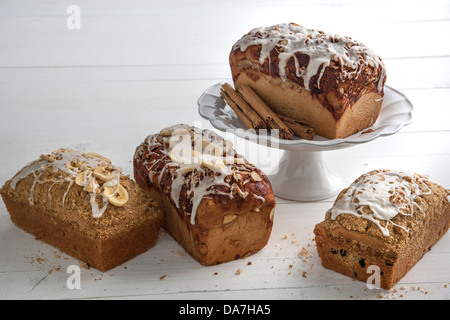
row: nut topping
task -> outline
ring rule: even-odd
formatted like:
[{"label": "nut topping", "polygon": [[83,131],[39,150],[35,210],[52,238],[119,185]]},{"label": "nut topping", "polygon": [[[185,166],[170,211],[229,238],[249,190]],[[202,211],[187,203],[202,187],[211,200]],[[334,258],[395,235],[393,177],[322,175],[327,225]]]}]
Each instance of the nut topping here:
[{"label": "nut topping", "polygon": [[256,171],[252,171],[251,174],[252,179],[257,182],[260,181],[262,181],[263,180],[259,174]]}]

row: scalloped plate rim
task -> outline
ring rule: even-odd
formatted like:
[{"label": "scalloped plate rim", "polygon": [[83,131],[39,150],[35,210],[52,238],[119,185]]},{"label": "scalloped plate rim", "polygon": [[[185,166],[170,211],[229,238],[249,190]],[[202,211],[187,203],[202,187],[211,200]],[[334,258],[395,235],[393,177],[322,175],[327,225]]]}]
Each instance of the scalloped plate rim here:
[{"label": "scalloped plate rim", "polygon": [[[243,136],[238,134],[240,130],[247,131],[245,138],[248,138],[259,141],[263,140],[279,144],[280,149],[304,145],[315,147],[332,147],[339,146],[343,147],[347,144],[352,145],[369,142],[381,136],[388,136],[396,133],[401,130],[404,126],[409,125],[412,121],[412,112],[414,109],[413,105],[405,95],[392,87],[385,85],[385,89],[388,89],[383,99],[388,95],[399,96],[402,100],[396,100],[389,104],[401,101],[408,106],[408,112],[400,113],[400,115],[407,115],[409,120],[403,122],[391,123],[385,124],[376,122],[374,125],[363,130],[366,131],[371,129],[381,132],[363,137],[361,132],[356,133],[348,137],[341,139],[311,140],[300,139],[290,140],[280,139],[265,135],[260,135],[250,132],[244,127],[231,127],[224,124],[220,117],[212,117],[205,111],[208,109],[217,110],[217,107],[203,104],[202,101],[206,96],[222,100],[225,106],[227,105],[220,96],[220,88],[223,83],[230,83],[231,80],[226,80],[217,83],[207,88],[202,94],[197,101],[200,116],[209,121],[213,127],[221,131],[226,131],[230,130],[238,137],[243,138]],[[379,115],[381,115],[384,108],[388,107],[383,105]],[[216,86],[218,90],[216,94]],[[399,115],[395,113],[393,116]],[[374,128],[375,125],[380,126]]]}]

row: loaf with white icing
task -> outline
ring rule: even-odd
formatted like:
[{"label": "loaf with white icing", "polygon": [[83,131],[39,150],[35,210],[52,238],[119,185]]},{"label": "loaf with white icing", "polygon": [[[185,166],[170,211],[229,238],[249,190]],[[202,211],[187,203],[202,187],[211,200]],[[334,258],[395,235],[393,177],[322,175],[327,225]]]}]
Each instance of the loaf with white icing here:
[{"label": "loaf with white icing", "polygon": [[6,182],[0,190],[1,195],[12,220],[16,225],[37,238],[58,248],[68,254],[101,271],[105,271],[113,268],[153,247],[156,242],[163,217],[162,210],[128,176],[123,175],[120,168],[112,164],[109,159],[98,154],[63,148],[43,155],[38,159],[29,163],[12,178]]},{"label": "loaf with white icing", "polygon": [[267,27],[255,28],[245,35],[234,44],[229,57],[230,66],[235,88],[238,89],[244,85],[251,87],[274,112],[312,126],[318,135],[331,139],[345,137],[362,130],[374,124],[379,114],[381,108],[386,78],[386,70],[382,60],[363,44],[348,37],[329,34],[321,31],[306,28],[293,23],[286,23]]},{"label": "loaf with white icing", "polygon": [[388,289],[394,286],[448,230],[450,223],[450,213],[449,190],[416,173],[382,170],[374,170],[361,176],[339,194],[333,206],[326,214],[325,220],[317,224],[314,231],[317,249],[323,266],[362,281],[369,281],[371,285],[376,285],[377,277],[381,288]]},{"label": "loaf with white icing", "polygon": [[163,226],[172,237],[181,244],[190,255],[203,265],[213,265],[245,257],[260,250],[267,244],[272,228],[275,199],[270,183],[266,175],[233,150],[231,142],[212,132],[181,124],[166,128],[155,134],[150,135],[137,147],[134,158],[134,176],[137,183],[163,208],[165,215]]}]

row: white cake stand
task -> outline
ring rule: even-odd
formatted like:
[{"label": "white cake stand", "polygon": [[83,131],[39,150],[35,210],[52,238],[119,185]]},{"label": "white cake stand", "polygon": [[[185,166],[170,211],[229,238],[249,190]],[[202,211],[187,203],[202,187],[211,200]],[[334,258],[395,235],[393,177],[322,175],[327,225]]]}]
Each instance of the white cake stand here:
[{"label": "white cake stand", "polygon": [[263,135],[248,131],[233,111],[225,102],[220,95],[220,88],[224,82],[233,83],[229,80],[210,87],[198,98],[198,111],[200,115],[211,123],[214,128],[226,132],[233,132],[236,136],[267,146],[282,149],[284,152],[276,172],[268,173],[275,195],[286,199],[298,201],[315,201],[325,199],[337,194],[342,187],[342,180],[339,175],[329,169],[325,162],[323,152],[346,148],[371,141],[379,137],[393,134],[397,132],[404,126],[411,122],[413,106],[406,96],[391,87],[385,86],[385,93],[381,111],[376,123],[371,127],[360,132],[343,139],[336,139],[332,140],[317,136],[312,140],[297,138],[293,140],[285,140],[269,135]]}]

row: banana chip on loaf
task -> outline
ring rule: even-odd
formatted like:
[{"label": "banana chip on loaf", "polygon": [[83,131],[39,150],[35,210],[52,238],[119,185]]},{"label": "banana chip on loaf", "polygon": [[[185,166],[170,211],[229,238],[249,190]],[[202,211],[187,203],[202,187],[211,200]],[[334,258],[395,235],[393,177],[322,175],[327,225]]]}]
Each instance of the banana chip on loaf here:
[{"label": "banana chip on loaf", "polygon": [[172,237],[178,241],[190,255],[203,265],[213,265],[245,257],[260,250],[267,244],[272,228],[275,199],[270,183],[266,175],[235,152],[230,141],[225,140],[214,132],[185,125],[176,125],[149,136],[137,147],[134,158],[134,176],[137,183],[153,198],[157,201],[165,213],[164,227]]}]

